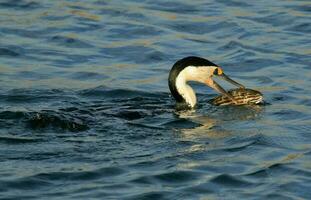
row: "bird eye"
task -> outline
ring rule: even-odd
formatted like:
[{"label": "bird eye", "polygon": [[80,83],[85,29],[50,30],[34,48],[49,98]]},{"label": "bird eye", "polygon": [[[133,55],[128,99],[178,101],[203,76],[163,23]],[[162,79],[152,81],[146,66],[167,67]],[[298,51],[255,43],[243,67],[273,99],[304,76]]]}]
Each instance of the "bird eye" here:
[{"label": "bird eye", "polygon": [[213,73],[214,75],[218,75],[218,68],[216,68]]}]

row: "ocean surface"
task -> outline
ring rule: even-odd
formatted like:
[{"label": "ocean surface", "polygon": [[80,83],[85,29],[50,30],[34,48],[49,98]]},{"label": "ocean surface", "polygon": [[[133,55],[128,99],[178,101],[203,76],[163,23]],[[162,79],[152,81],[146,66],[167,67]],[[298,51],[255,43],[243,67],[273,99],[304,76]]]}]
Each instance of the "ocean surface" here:
[{"label": "ocean surface", "polygon": [[[307,0],[267,0],[259,1],[225,0],[170,1],[162,0],[106,0],[0,0],[0,200],[19,199],[123,199],[128,200],[147,199],[283,199],[311,199],[311,2]],[[250,88],[262,91],[266,102],[259,106],[229,106],[217,107],[206,103],[218,93],[203,85],[192,84],[197,93],[199,105],[195,111],[177,111],[167,85],[167,79],[170,68],[177,60],[187,56],[198,56],[206,58],[220,65],[229,76]],[[219,80],[227,90],[233,87]]]}]

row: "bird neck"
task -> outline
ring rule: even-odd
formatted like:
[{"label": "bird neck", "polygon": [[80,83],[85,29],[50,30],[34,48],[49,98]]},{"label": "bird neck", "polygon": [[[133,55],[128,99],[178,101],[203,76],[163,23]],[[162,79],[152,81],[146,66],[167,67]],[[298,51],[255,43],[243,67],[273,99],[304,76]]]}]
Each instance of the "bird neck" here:
[{"label": "bird neck", "polygon": [[196,95],[194,91],[191,86],[187,84],[187,76],[180,73],[176,80],[176,88],[178,92],[183,98],[187,104],[188,104],[192,107],[194,107],[195,106],[197,101],[196,99]]}]

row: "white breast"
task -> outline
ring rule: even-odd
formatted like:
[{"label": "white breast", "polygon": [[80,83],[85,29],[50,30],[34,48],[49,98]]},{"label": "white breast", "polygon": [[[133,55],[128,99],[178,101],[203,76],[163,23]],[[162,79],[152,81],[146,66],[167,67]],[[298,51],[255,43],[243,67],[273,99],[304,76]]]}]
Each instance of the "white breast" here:
[{"label": "white breast", "polygon": [[193,107],[196,105],[196,96],[194,91],[187,83],[191,78],[193,69],[190,68],[196,68],[194,67],[187,67],[179,73],[177,78],[176,81],[176,88],[182,97],[185,99],[186,103]]},{"label": "white breast", "polygon": [[181,71],[176,79],[176,88],[180,94],[191,107],[195,106],[197,102],[196,95],[194,91],[191,86],[186,83],[189,81],[195,81],[203,83],[209,78],[212,76],[212,72],[215,67],[213,66],[208,67],[206,66],[198,67],[192,66],[188,66]]}]

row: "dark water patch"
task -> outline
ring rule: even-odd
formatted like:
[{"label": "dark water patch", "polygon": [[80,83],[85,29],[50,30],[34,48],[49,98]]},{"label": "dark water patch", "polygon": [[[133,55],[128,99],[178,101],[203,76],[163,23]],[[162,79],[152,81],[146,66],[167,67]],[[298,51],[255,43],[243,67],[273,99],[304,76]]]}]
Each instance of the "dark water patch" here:
[{"label": "dark water patch", "polygon": [[[141,172],[151,172],[149,171],[155,172],[160,166],[164,166],[167,168],[169,168],[173,166],[171,162],[172,159],[176,159],[175,157],[171,157],[167,158],[165,156],[155,159],[143,160],[139,162],[136,162],[126,166],[132,171],[137,170]],[[137,178],[143,177],[147,177],[145,176],[140,176]],[[151,179],[151,176],[148,176],[148,179]]]},{"label": "dark water patch", "polygon": [[246,20],[254,21],[258,23],[262,23],[271,25],[277,27],[281,27],[285,26],[289,24],[295,24],[295,18],[291,18],[285,13],[275,13],[262,17],[240,17],[243,19],[248,19]]},{"label": "dark water patch", "polygon": [[[43,152],[36,153],[34,152],[30,152],[28,155],[27,153],[22,156],[24,157],[19,157],[16,155],[11,155],[11,157],[10,159],[14,160],[18,160],[23,159],[35,162],[38,161],[50,161],[56,159],[56,160],[61,157],[64,156],[64,157],[68,156],[69,158],[69,155],[66,155],[68,154],[63,151],[65,150],[55,150],[52,152],[51,152],[48,150],[43,150]],[[48,138],[51,139],[53,138]],[[43,148],[45,149],[44,146]]]},{"label": "dark water patch", "polygon": [[150,200],[159,199],[168,200],[172,198],[173,196],[175,197],[177,196],[170,193],[171,192],[163,191],[154,191],[152,192],[146,192],[142,194],[136,195],[130,197],[126,197],[125,199],[130,200],[134,200],[138,199],[145,200]]},{"label": "dark water patch", "polygon": [[17,144],[15,145],[23,144],[34,143],[43,142],[42,139],[43,138],[27,137],[23,137],[7,135],[8,136],[1,135],[0,138],[0,143],[9,144],[14,144],[12,145]]},{"label": "dark water patch", "polygon": [[270,98],[271,98],[271,102],[275,102],[274,101],[281,103],[281,102],[285,103],[290,101],[294,101],[296,99],[294,95],[290,94],[287,94],[283,92],[281,93],[276,93],[272,94]]},{"label": "dark water patch", "polygon": [[30,1],[18,0],[14,1],[8,0],[3,0],[5,1],[0,3],[0,8],[13,9],[22,9],[31,10],[41,8],[41,6],[38,2]]},{"label": "dark water patch", "polygon": [[[28,54],[34,55],[35,56],[31,56],[27,55],[27,58],[32,59],[39,61],[49,61],[54,59],[54,57],[64,57],[67,55],[63,53],[65,52],[63,51],[58,50],[43,48],[37,48],[33,49],[27,49]],[[39,55],[41,56],[38,56]]]},{"label": "dark water patch", "polygon": [[217,176],[212,179],[211,178],[211,182],[228,187],[236,188],[237,187],[244,187],[248,186],[248,187],[252,185],[252,183],[247,181],[245,181],[239,177],[240,178],[237,178],[228,174],[222,174]]},{"label": "dark water patch", "polygon": [[293,93],[292,91],[295,91],[295,93],[303,92],[304,90],[305,89],[295,86],[291,86],[292,90],[287,90],[286,93],[290,94],[294,94]]},{"label": "dark water patch", "polygon": [[285,194],[281,194],[273,192],[269,191],[271,192],[265,192],[269,194],[262,195],[262,197],[260,198],[267,199],[294,199],[294,198],[289,196]]},{"label": "dark water patch", "polygon": [[[225,142],[225,146],[228,146],[229,148],[233,147],[232,151],[233,150],[234,152],[234,149],[239,148],[237,149],[242,148],[250,146],[253,144],[255,144],[259,141],[264,137],[262,134],[255,133],[248,135],[236,135],[227,139]],[[237,145],[239,146],[236,146]]]},{"label": "dark water patch", "polygon": [[280,96],[275,96],[274,98],[273,96],[273,101],[283,101],[287,98],[286,97]]},{"label": "dark water patch", "polygon": [[[120,8],[116,9],[118,8],[110,9],[112,8],[107,8],[104,6],[100,8],[100,14],[110,17],[119,17],[123,15],[123,13],[128,12],[124,9]],[[112,24],[116,24],[116,22],[111,21],[108,23]],[[97,2],[97,4],[101,3],[103,2]]]},{"label": "dark water patch", "polygon": [[[70,32],[80,33],[81,34],[86,34],[93,31],[99,30],[105,28],[105,25],[99,24],[94,24],[92,20],[91,21],[87,19],[83,18],[82,20],[87,20],[85,21],[81,21],[80,19],[76,22],[75,22],[69,26],[61,29],[67,33]],[[103,41],[99,41],[100,44]],[[58,32],[54,32],[57,34],[58,34]],[[93,43],[92,45],[94,45]]]},{"label": "dark water patch", "polygon": [[[227,52],[229,53],[225,56],[228,57],[230,59],[235,58],[233,59],[244,60],[247,58],[250,58],[254,56],[256,54],[248,50],[242,49],[238,47],[233,47],[225,45],[225,46],[220,47],[220,49],[225,48],[229,48],[232,50]],[[223,63],[224,66],[229,66],[228,70],[234,70],[236,66],[237,67],[239,66],[235,64],[230,62],[231,63]]]},{"label": "dark water patch", "polygon": [[200,124],[186,119],[178,119],[174,120],[167,122],[161,125],[164,126],[167,128],[194,128],[200,126]]},{"label": "dark water patch", "polygon": [[96,180],[100,179],[104,177],[110,177],[118,176],[124,173],[124,170],[114,167],[108,167],[106,168],[102,168],[97,170],[91,171],[71,172],[56,172],[44,173],[38,174],[34,176],[33,177],[39,180],[48,181],[48,182],[55,181],[85,181]]},{"label": "dark water patch", "polygon": [[[224,147],[224,150],[230,152],[240,152],[244,150],[248,147],[254,145],[252,144],[256,144],[256,141],[251,141],[242,143],[242,141],[239,142],[243,144],[235,145],[229,145],[226,147]],[[232,141],[228,142],[230,144],[231,142]]]},{"label": "dark water patch", "polygon": [[191,38],[185,38],[185,40],[193,42],[195,42],[201,45],[201,44],[212,45],[215,43],[212,41],[206,40],[208,39],[204,40],[206,39]]},{"label": "dark water patch", "polygon": [[[273,60],[281,65],[288,62],[289,63],[293,63],[294,59],[296,64],[299,60],[305,60],[306,58],[306,56],[302,55],[297,52],[290,51],[290,52],[282,50],[283,49],[278,49],[272,48],[274,49],[269,49],[264,47],[246,44],[241,42],[237,41],[234,40],[227,43],[220,47],[220,49],[223,49],[227,51],[230,49],[232,50],[233,49],[240,48],[244,50],[244,51],[247,50],[252,52],[253,53],[249,55],[252,55],[256,57],[256,53],[260,53],[270,55],[279,55],[284,57],[284,59],[282,61],[273,59],[271,57],[271,60]],[[249,58],[246,57],[244,60]]]},{"label": "dark water patch", "polygon": [[109,78],[109,77],[104,74],[92,72],[77,72],[70,74],[70,76],[72,79],[83,80],[103,80]]},{"label": "dark water patch", "polygon": [[214,184],[212,184],[208,182],[204,182],[199,184],[193,185],[189,185],[189,187],[185,188],[185,191],[191,194],[201,194],[205,195],[214,193],[215,188]]},{"label": "dark water patch", "polygon": [[144,46],[132,45],[131,46],[119,47],[103,48],[102,47],[100,51],[103,55],[108,56],[111,58],[118,58],[121,60],[125,62],[136,63],[144,64],[162,61],[167,59],[167,56],[163,53],[153,48]]},{"label": "dark water patch", "polygon": [[76,38],[69,37],[65,36],[55,35],[57,36],[53,36],[50,40],[52,42],[54,42],[60,45],[72,48],[91,48],[92,46],[91,44],[84,42]]},{"label": "dark water patch", "polygon": [[12,119],[19,119],[25,117],[25,113],[21,111],[4,111],[0,112],[0,119],[5,119],[3,120]]},{"label": "dark water patch", "polygon": [[287,29],[288,30],[302,33],[306,33],[306,34],[311,32],[311,23],[301,23],[303,24],[296,25]]},{"label": "dark water patch", "polygon": [[44,112],[36,113],[32,113],[30,119],[27,120],[28,127],[35,130],[37,129],[54,128],[62,130],[66,130],[76,132],[89,130],[89,127],[86,122],[82,119],[78,117],[72,117],[72,116],[55,113],[51,111],[42,111]]},{"label": "dark water patch", "polygon": [[229,1],[225,0],[221,0],[216,2],[224,4],[227,6],[243,7],[245,8],[250,7],[251,7],[251,4],[249,4],[245,2],[236,1],[232,0],[227,0]]},{"label": "dark water patch", "polygon": [[156,2],[150,2],[145,8],[153,10],[165,11],[175,13],[181,13],[186,14],[195,13],[199,12],[199,9],[195,6],[193,5],[180,2],[160,2],[154,3]]},{"label": "dark water patch", "polygon": [[88,107],[82,108],[84,107],[68,107],[64,108],[61,108],[60,107],[59,112],[64,113],[70,114],[71,112],[72,114],[76,113],[81,117],[85,116],[85,117],[89,116],[93,116],[96,115],[96,111],[91,109]]},{"label": "dark water patch", "polygon": [[122,13],[124,17],[128,18],[132,18],[133,20],[136,19],[138,21],[143,21],[147,20],[147,18],[146,14],[140,12],[134,11],[130,11],[126,10]]},{"label": "dark water patch", "polygon": [[269,77],[263,76],[237,76],[238,78],[246,80],[253,80],[251,81],[256,80],[258,83],[263,84],[269,84],[274,83],[273,79]]},{"label": "dark water patch", "polygon": [[4,181],[0,184],[2,189],[19,190],[33,190],[34,188],[39,189],[43,189],[52,185],[47,181],[40,180],[36,178],[32,177],[27,177],[25,178],[20,178],[19,180],[9,181]]},{"label": "dark water patch", "polygon": [[[296,67],[300,65],[304,68],[306,69],[310,69],[305,67],[310,66],[311,62],[310,57],[301,55],[298,55],[291,52],[292,53],[288,53],[284,59],[285,60],[287,61],[285,62],[292,63],[296,63],[296,64],[295,68]],[[301,42],[304,44],[305,44],[305,42]]]},{"label": "dark water patch", "polygon": [[255,180],[258,179],[266,179],[272,177],[278,177],[286,171],[288,174],[292,174],[295,173],[295,170],[289,166],[289,164],[284,163],[286,162],[279,161],[279,164],[278,162],[272,163],[267,163],[265,167],[264,164],[262,167],[255,170],[246,174],[244,174],[244,176],[251,177]]},{"label": "dark water patch", "polygon": [[76,97],[70,92],[65,92],[61,90],[55,89],[48,90],[44,89],[34,89],[36,90],[28,89],[13,89],[8,91],[5,93],[0,94],[1,99],[8,103],[22,103],[20,104],[29,103],[36,103],[46,101],[51,101],[56,99],[67,100],[74,100]]},{"label": "dark water patch", "polygon": [[66,54],[63,59],[54,59],[51,64],[53,66],[64,68],[67,68],[73,65],[78,65],[84,63],[88,63],[93,58],[98,56],[94,55],[78,55],[70,54],[72,55]]},{"label": "dark water patch", "polygon": [[280,189],[284,191],[288,191],[289,193],[294,191],[297,192],[296,197],[301,198],[307,199],[311,197],[311,193],[307,186],[297,181],[292,181],[289,183],[281,184]]},{"label": "dark water patch", "polygon": [[70,15],[59,16],[49,15],[47,12],[46,14],[41,16],[40,18],[43,20],[52,21],[64,21],[68,19],[69,17],[70,19]]},{"label": "dark water patch", "polygon": [[[299,148],[299,146],[298,146],[292,145],[298,143],[303,143],[303,140],[300,139],[293,135],[290,135],[282,134],[282,136],[278,135],[272,136],[263,136],[258,139],[256,143],[257,145],[268,146],[274,148],[284,149],[291,150],[295,149],[298,148],[297,151]],[[276,153],[279,151],[275,151],[274,154],[276,156],[280,154]],[[284,125],[285,128],[288,125]],[[265,158],[268,159],[269,156]]]},{"label": "dark water patch", "polygon": [[4,48],[0,48],[0,56],[1,56],[16,57],[20,55],[20,54],[12,50]]},{"label": "dark water patch", "polygon": [[[230,66],[238,66],[239,72],[240,70],[243,71],[244,73],[246,72],[250,72],[256,70],[270,67],[275,66],[279,66],[283,63],[276,60],[259,58],[255,59],[252,59],[246,56],[246,58],[243,54],[241,55],[234,56],[232,57],[239,60],[239,62],[235,63],[231,63],[227,65]],[[229,71],[237,70],[234,68],[229,68],[229,67],[225,69]]]},{"label": "dark water patch", "polygon": [[257,178],[265,178],[269,177],[269,174],[267,170],[265,169],[261,169],[254,171],[247,174],[245,175],[247,176],[251,176],[251,177],[253,176]]},{"label": "dark water patch", "polygon": [[115,184],[113,185],[105,186],[104,189],[108,191],[113,190],[125,190],[130,188],[131,186],[127,184]]},{"label": "dark water patch", "polygon": [[284,6],[287,7],[289,9],[294,9],[292,10],[300,11],[308,13],[311,12],[311,6],[307,4],[299,5],[291,4],[293,5]]},{"label": "dark water patch", "polygon": [[128,100],[132,99],[132,101],[141,101],[145,99],[146,98],[158,98],[159,96],[164,97],[164,94],[161,94],[157,93],[157,94],[146,92],[148,91],[141,91],[135,90],[137,91],[132,90],[122,89],[111,89],[103,86],[99,86],[99,87],[83,90],[79,91],[79,95],[87,97],[95,97],[102,98],[104,97],[110,99],[112,98],[117,99],[125,99],[126,101],[130,101]]},{"label": "dark water patch", "polygon": [[304,99],[299,102],[301,104],[299,105],[311,106],[311,99]]},{"label": "dark water patch", "polygon": [[240,27],[236,24],[232,22],[228,22],[208,23],[200,22],[195,23],[191,23],[179,22],[178,21],[173,24],[169,24],[168,26],[175,31],[201,35],[202,34],[210,33],[215,32],[219,30],[221,30],[225,28],[231,27],[232,31],[236,31],[239,32]]},{"label": "dark water patch", "polygon": [[137,178],[136,178],[130,181],[131,183],[136,184],[141,184],[146,185],[150,184],[150,185],[154,183],[154,181],[153,177],[149,176],[142,176]]},{"label": "dark water patch", "polygon": [[279,118],[283,120],[290,120],[292,119],[304,117],[305,115],[304,113],[292,110],[286,109],[285,109],[272,113],[275,115]]},{"label": "dark water patch", "polygon": [[[84,21],[79,23],[81,24],[79,25],[83,25],[83,28],[79,28],[79,32],[85,32],[85,33],[94,31],[102,29],[106,28],[105,27],[105,26],[101,24],[95,24],[89,21]],[[92,44],[94,46],[95,46],[93,42]]]},{"label": "dark water patch", "polygon": [[[31,39],[35,37],[40,38],[44,37],[46,34],[46,30],[34,29],[14,28],[10,27],[11,28],[3,28],[0,30],[3,34],[14,35],[18,37],[29,38]],[[51,30],[51,32],[55,32],[55,30]]]},{"label": "dark water patch", "polygon": [[198,177],[200,176],[200,173],[193,172],[189,171],[176,171],[174,172],[162,174],[156,175],[155,174],[154,178],[166,184],[173,184],[181,185],[188,184],[188,182],[192,182],[193,181]]},{"label": "dark water patch", "polygon": [[[109,31],[109,37],[114,38],[126,37],[127,39],[130,35],[131,38],[144,38],[156,35],[160,35],[163,31],[162,31],[151,26],[144,25],[130,24],[121,24],[116,28],[111,28]],[[121,34],[125,31],[126,31],[128,35]]]},{"label": "dark water patch", "polygon": [[30,80],[41,80],[50,78],[50,75],[45,74],[31,71],[20,71],[17,75],[16,73],[16,78],[20,78]]},{"label": "dark water patch", "polygon": [[147,115],[140,111],[122,111],[118,113],[114,116],[121,118],[129,120],[134,120],[142,118]]},{"label": "dark water patch", "polygon": [[150,123],[152,124],[150,124],[143,122],[133,122],[129,121],[131,122],[127,122],[127,124],[132,126],[144,128],[149,129],[161,130],[161,129],[165,130],[167,127],[156,124]]}]

